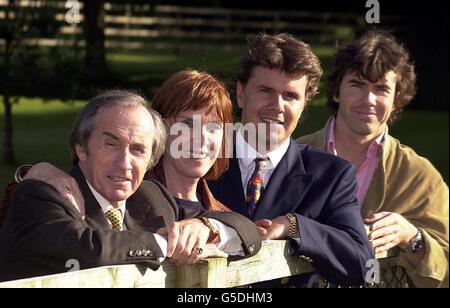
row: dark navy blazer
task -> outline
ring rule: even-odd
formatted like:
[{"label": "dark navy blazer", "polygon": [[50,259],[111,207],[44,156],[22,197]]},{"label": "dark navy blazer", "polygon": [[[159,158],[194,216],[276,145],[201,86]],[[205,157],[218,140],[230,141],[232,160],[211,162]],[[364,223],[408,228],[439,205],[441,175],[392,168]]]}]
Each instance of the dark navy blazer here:
[{"label": "dark navy blazer", "polygon": [[297,254],[309,257],[317,271],[329,281],[343,285],[363,284],[367,260],[374,258],[371,246],[367,238],[356,196],[357,184],[355,176],[355,168],[348,162],[335,156],[318,151],[306,145],[300,145],[291,139],[290,145],[286,153],[274,171],[261,196],[253,217],[249,217],[247,210],[238,159],[232,158],[228,169],[217,181],[209,182],[209,186],[215,197],[231,209],[255,221],[261,219],[272,219],[290,212],[297,214],[301,240],[292,242]]}]

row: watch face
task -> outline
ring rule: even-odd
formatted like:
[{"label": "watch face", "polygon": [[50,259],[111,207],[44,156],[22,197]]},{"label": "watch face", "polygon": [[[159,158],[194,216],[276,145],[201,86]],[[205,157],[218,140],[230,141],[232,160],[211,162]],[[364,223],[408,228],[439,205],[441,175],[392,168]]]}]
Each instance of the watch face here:
[{"label": "watch face", "polygon": [[410,250],[413,252],[417,252],[421,250],[423,248],[423,244],[422,235],[419,230],[417,235],[411,241],[410,246]]},{"label": "watch face", "polygon": [[418,241],[413,243],[411,248],[413,252],[416,252],[422,249],[423,245],[421,240]]}]

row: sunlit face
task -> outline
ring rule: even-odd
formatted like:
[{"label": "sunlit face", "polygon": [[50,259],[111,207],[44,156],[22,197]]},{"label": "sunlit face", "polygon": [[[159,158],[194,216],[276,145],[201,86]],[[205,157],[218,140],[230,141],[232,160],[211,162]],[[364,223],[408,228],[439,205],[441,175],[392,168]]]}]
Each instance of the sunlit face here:
[{"label": "sunlit face", "polygon": [[86,149],[79,145],[75,146],[81,169],[88,182],[92,185],[94,189],[114,206],[118,205],[119,201],[126,200],[135,192],[141,183],[150,161],[152,140],[153,122],[149,113],[144,107],[124,107],[115,106],[99,108],[95,117],[95,128],[88,142]]},{"label": "sunlit face", "polygon": [[216,161],[221,151],[224,132],[224,126],[222,121],[214,110],[209,112],[208,108],[206,107],[195,111],[191,110],[181,112],[175,119],[169,119],[170,129],[170,135],[167,140],[166,151],[164,158],[169,164],[169,170],[165,170],[167,173],[173,171],[180,175],[193,179],[200,179],[206,175]]},{"label": "sunlit face", "polygon": [[384,132],[388,121],[394,108],[394,104],[397,76],[393,71],[388,71],[381,81],[374,83],[367,80],[358,78],[357,74],[353,72],[345,75],[342,80],[339,89],[339,96],[334,98],[339,104],[337,116],[338,125],[342,125],[355,134],[371,138],[376,137]]},{"label": "sunlit face", "polygon": [[[255,67],[252,72],[251,76],[246,85],[238,83],[237,88],[237,101],[240,108],[242,108],[242,124],[252,123],[256,125],[261,124],[266,124],[262,134],[259,130],[257,137],[259,143],[263,136],[267,150],[272,143],[278,146],[290,138],[296,127],[305,106],[305,98],[307,83],[307,76],[296,79],[289,76],[278,70],[274,70],[261,67]],[[257,149],[262,153],[261,149]]]}]

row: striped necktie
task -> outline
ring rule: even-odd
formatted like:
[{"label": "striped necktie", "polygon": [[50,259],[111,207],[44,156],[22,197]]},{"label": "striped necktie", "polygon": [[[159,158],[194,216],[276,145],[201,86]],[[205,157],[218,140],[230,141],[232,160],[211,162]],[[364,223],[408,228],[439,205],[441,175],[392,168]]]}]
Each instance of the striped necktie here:
[{"label": "striped necktie", "polygon": [[262,184],[263,186],[263,171],[267,164],[269,158],[255,158],[255,169],[247,185],[247,190],[246,199],[249,216],[252,217],[255,211],[258,202],[262,193],[263,189]]}]

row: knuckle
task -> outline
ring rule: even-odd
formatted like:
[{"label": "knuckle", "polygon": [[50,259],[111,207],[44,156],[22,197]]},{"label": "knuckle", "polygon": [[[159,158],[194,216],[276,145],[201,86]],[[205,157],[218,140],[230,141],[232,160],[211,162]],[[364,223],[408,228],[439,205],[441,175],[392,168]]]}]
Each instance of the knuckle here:
[{"label": "knuckle", "polygon": [[185,250],[180,254],[184,257],[186,257],[186,258],[191,256],[191,252],[187,251],[189,250]]},{"label": "knuckle", "polygon": [[176,246],[176,250],[181,251],[183,251],[185,247],[185,244],[183,242],[179,241],[178,242]]}]

